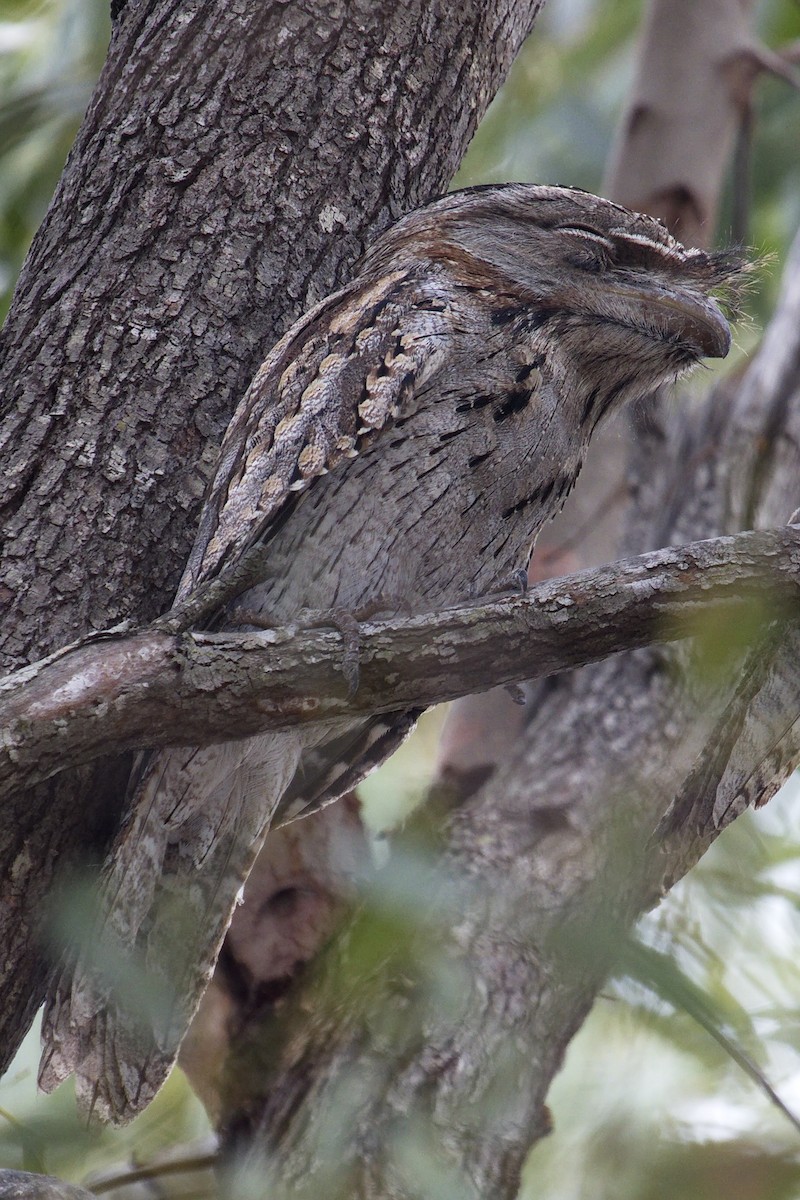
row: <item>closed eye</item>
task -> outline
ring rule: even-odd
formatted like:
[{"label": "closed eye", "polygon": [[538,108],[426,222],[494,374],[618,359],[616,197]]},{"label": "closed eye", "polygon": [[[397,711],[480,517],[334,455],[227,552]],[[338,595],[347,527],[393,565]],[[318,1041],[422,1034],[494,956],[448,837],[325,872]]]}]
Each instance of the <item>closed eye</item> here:
[{"label": "closed eye", "polygon": [[581,269],[597,273],[604,271],[614,259],[614,244],[611,240],[589,227],[581,225],[565,225],[557,227],[559,233],[567,235],[572,243],[565,256],[570,264]]},{"label": "closed eye", "polygon": [[687,255],[677,244],[665,244],[649,238],[645,235],[614,229],[612,236],[614,240],[615,258],[620,266],[663,268],[685,263]]},{"label": "closed eye", "polygon": [[578,224],[572,224],[570,225],[561,225],[556,227],[560,232],[597,243],[606,249],[609,253],[613,253],[614,248],[614,244],[611,240],[590,227]]}]

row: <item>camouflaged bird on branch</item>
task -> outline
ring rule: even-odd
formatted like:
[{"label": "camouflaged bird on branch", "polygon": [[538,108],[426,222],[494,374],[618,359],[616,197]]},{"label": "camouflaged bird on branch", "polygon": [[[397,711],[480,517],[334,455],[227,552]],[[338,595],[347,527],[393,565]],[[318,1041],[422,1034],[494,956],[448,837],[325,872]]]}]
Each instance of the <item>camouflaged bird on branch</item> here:
[{"label": "camouflaged bird on branch", "polygon": [[[431,612],[501,587],[527,564],[538,529],[565,503],[597,423],[620,406],[683,374],[705,357],[727,354],[730,330],[711,292],[730,283],[738,268],[730,259],[684,248],[657,222],[580,191],[508,184],[454,193],[402,219],[369,249],[353,281],[303,316],[267,357],[231,421],[176,603],[255,556],[255,582],[213,617],[217,628],[243,628],[253,621],[288,623],[306,611],[355,614],[372,604],[391,611]],[[350,788],[400,744],[417,712],[360,720],[341,720],[200,749],[171,749],[141,756],[130,786],[127,817],[106,866],[97,916],[86,943],[58,978],[46,1010],[41,1083],[49,1089],[75,1071],[80,1102],[101,1118],[124,1122],[145,1106],[165,1078],[216,962],[234,907],[271,824],[319,808]],[[153,1002],[146,1009],[124,994],[105,964],[121,957],[142,967]]]}]

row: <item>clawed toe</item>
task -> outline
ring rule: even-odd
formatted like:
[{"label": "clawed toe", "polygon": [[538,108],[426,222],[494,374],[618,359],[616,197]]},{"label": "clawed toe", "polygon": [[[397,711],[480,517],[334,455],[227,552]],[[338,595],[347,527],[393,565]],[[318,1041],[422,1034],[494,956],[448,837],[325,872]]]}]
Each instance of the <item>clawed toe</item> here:
[{"label": "clawed toe", "polygon": [[357,618],[353,613],[340,609],[333,609],[328,617],[328,623],[334,626],[341,633],[343,640],[343,651],[341,667],[348,689],[348,695],[352,698],[358,689],[360,670],[361,636],[360,626]]},{"label": "clawed toe", "polygon": [[335,608],[330,610],[322,611],[302,610],[298,615],[297,623],[305,629],[334,628],[341,634],[343,641],[343,651],[341,667],[348,689],[348,695],[352,698],[358,689],[360,670],[361,632],[358,616],[351,611],[341,608]]},{"label": "clawed toe", "polygon": [[518,595],[523,596],[527,593],[529,584],[527,571],[521,567],[512,572],[511,575],[497,581],[490,590],[490,594],[506,594],[510,592]]}]

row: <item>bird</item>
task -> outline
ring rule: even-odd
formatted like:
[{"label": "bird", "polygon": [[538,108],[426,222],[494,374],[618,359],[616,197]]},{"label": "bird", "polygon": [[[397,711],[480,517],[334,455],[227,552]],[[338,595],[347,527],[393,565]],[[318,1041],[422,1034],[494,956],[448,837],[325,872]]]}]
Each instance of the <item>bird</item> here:
[{"label": "bird", "polygon": [[[367,250],[347,284],[315,305],[290,328],[261,365],[226,430],[175,603],[255,555],[259,568],[250,586],[214,616],[215,628],[233,630],[290,624],[309,613],[357,618],[372,605],[389,614],[433,612],[502,590],[525,569],[539,528],[559,511],[574,484],[595,428],[622,406],[683,375],[706,357],[725,357],[732,335],[722,306],[739,269],[732,255],[682,247],[659,221],[578,189],[515,183],[454,191],[397,220]],[[100,1121],[124,1124],[148,1103],[167,1076],[211,974],[246,879],[271,825],[306,814],[342,795],[400,744],[419,714],[414,711],[281,730],[219,745],[143,752],[128,789],[125,817],[104,869],[94,924],[57,977],[45,1010],[40,1084],[48,1091],[74,1072],[79,1105]],[[129,969],[145,971],[145,984],[131,986]]]}]

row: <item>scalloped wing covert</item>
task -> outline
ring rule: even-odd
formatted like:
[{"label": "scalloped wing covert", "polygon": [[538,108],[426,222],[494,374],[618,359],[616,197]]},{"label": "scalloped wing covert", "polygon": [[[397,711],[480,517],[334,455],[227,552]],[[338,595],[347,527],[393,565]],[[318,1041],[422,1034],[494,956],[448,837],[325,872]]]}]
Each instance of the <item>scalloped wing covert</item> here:
[{"label": "scalloped wing covert", "polygon": [[431,347],[444,331],[441,296],[406,271],[389,272],[375,283],[352,285],[320,303],[284,336],[261,366],[230,423],[221,447],[220,462],[203,509],[197,537],[176,596],[179,601],[204,581],[236,565],[251,546],[268,539],[270,533],[292,509],[293,503],[315,480],[367,448],[384,429],[403,412],[421,379],[420,372],[430,375],[439,357]]}]

